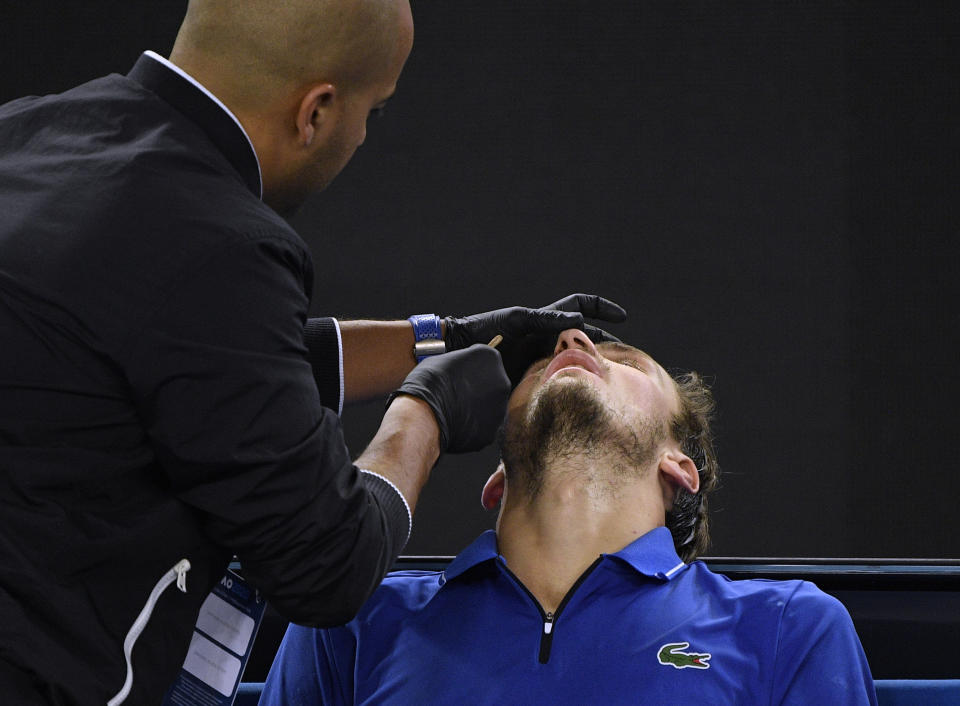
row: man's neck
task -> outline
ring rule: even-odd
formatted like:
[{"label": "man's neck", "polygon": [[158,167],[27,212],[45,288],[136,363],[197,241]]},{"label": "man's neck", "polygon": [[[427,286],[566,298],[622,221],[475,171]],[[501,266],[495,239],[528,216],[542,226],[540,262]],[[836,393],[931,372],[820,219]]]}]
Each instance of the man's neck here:
[{"label": "man's neck", "polygon": [[509,493],[498,521],[498,546],[510,569],[537,599],[545,611],[553,612],[576,581],[601,554],[616,552],[656,527],[664,525],[664,511],[654,468],[634,477],[614,474],[608,464],[568,458],[562,471],[553,466],[547,474],[548,479],[532,503]]}]

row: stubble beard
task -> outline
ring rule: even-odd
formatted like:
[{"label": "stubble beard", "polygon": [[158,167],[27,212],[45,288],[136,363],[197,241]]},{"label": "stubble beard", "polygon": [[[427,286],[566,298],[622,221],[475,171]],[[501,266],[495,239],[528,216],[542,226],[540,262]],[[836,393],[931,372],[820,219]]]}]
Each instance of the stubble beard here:
[{"label": "stubble beard", "polygon": [[525,418],[506,421],[501,440],[501,452],[510,481],[518,483],[521,491],[529,501],[536,499],[542,489],[549,468],[554,465],[582,459],[584,463],[600,461],[606,472],[605,478],[590,477],[589,482],[602,484],[612,492],[622,479],[639,476],[653,462],[658,448],[666,436],[666,423],[638,413],[620,413],[605,405],[597,389],[584,380],[550,381],[537,391],[530,401]]}]

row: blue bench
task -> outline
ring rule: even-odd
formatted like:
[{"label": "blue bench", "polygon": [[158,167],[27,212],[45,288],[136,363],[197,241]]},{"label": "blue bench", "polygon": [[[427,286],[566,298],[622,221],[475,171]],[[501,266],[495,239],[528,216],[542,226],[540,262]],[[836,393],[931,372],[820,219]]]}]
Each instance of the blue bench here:
[{"label": "blue bench", "polygon": [[[928,680],[887,679],[875,681],[879,706],[960,706],[960,679],[952,680]],[[256,682],[245,682],[240,685],[234,706],[256,706],[264,683]]]},{"label": "blue bench", "polygon": [[883,679],[874,681],[880,706],[955,706],[960,705],[960,679],[940,680]]},{"label": "blue bench", "polygon": [[234,702],[234,706],[257,706],[262,689],[264,685],[262,682],[241,682],[238,688],[237,694]]}]

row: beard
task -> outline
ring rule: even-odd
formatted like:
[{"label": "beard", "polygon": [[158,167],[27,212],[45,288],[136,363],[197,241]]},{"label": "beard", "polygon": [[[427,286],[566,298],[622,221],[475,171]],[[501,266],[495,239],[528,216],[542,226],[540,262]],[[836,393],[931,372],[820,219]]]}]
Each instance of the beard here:
[{"label": "beard", "polygon": [[501,453],[507,475],[511,482],[517,482],[528,500],[533,501],[541,491],[548,468],[553,464],[577,458],[593,461],[603,460],[608,471],[607,480],[612,487],[618,478],[637,477],[654,461],[659,447],[666,437],[666,421],[635,413],[614,411],[604,404],[597,389],[584,380],[547,381],[531,399],[523,419],[507,419],[501,433]]}]

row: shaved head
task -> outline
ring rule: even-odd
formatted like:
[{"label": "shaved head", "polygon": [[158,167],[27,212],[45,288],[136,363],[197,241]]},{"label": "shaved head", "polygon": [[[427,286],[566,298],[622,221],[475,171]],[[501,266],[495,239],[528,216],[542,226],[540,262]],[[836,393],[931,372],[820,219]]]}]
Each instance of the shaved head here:
[{"label": "shaved head", "polygon": [[264,201],[285,216],[294,212],[309,194],[323,189],[339,173],[365,139],[367,116],[380,111],[392,94],[413,42],[413,24],[408,0],[191,0],[169,59],[201,83],[234,113],[252,142],[260,164]]},{"label": "shaved head", "polygon": [[194,64],[198,61],[217,63],[220,90],[230,93],[227,97],[241,108],[254,101],[270,100],[272,95],[296,90],[302,86],[318,83],[332,83],[344,90],[364,86],[367,77],[396,52],[400,39],[397,28],[409,25],[409,5],[407,0],[225,0],[190,0],[185,18],[178,34],[171,58]]}]

